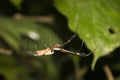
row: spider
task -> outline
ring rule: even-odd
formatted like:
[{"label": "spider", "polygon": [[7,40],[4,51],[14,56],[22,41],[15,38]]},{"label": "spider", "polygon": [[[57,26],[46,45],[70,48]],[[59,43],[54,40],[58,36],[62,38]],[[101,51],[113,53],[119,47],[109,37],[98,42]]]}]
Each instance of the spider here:
[{"label": "spider", "polygon": [[[80,53],[67,50],[62,48],[63,47],[67,44],[69,44],[76,36],[76,34],[75,34],[72,36],[64,43],[63,44],[57,43],[55,45],[42,50],[36,50],[35,53],[33,53],[29,51],[30,54],[33,54],[33,56],[37,56],[50,55],[54,54],[54,51],[59,51],[64,53],[68,53],[76,55],[80,55],[80,56],[84,57],[88,56],[92,54],[92,52],[88,53],[89,54],[84,53]],[[80,50],[81,49],[83,45],[83,41],[81,46]]]},{"label": "spider", "polygon": [[[41,56],[46,55],[50,55],[54,54],[54,51],[60,51],[60,52],[73,54],[83,56],[81,57],[85,57],[88,56],[92,54],[92,52],[87,53],[89,54],[83,53],[75,52],[67,50],[62,48],[63,47],[67,44],[69,44],[76,36],[77,35],[75,34],[72,36],[64,43],[63,44],[57,43],[55,45],[42,50],[36,50],[35,53],[34,53],[30,51],[28,51],[28,53],[33,54],[35,56]],[[78,24],[76,23],[76,33],[77,33]],[[76,21],[77,23],[78,21],[78,15],[76,15]],[[82,48],[84,41],[83,41],[81,46],[80,49]],[[96,46],[95,51],[97,48]]]}]

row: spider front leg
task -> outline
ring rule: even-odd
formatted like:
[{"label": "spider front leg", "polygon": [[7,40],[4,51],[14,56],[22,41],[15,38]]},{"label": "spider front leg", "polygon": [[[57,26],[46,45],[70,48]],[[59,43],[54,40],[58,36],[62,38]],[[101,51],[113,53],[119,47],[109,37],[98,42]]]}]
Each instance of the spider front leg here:
[{"label": "spider front leg", "polygon": [[66,42],[61,45],[62,46],[64,46],[72,41],[76,36],[76,34],[75,34],[69,38]]},{"label": "spider front leg", "polygon": [[76,24],[76,27],[75,34],[69,38],[66,42],[61,45],[64,46],[72,41],[77,35],[76,32],[77,34],[78,24]]}]

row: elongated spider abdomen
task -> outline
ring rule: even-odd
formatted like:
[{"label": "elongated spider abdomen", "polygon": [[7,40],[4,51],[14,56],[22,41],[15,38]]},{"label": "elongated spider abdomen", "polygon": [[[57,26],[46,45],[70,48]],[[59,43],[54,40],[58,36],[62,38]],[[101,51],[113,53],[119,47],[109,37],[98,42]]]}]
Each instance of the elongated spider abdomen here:
[{"label": "elongated spider abdomen", "polygon": [[43,50],[36,50],[36,54],[35,52],[34,56],[38,56],[47,55],[51,55],[55,52],[50,49],[52,48],[47,48]]}]

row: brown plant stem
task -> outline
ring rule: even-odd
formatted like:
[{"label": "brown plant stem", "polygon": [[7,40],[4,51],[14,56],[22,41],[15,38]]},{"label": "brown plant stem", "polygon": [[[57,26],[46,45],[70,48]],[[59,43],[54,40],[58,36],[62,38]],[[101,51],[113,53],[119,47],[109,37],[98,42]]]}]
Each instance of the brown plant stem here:
[{"label": "brown plant stem", "polygon": [[15,20],[19,20],[25,17],[29,17],[30,18],[36,22],[45,23],[53,24],[55,20],[54,16],[50,15],[46,15],[42,16],[38,15],[39,16],[29,16],[18,13],[17,13],[13,16]]},{"label": "brown plant stem", "polygon": [[0,48],[0,54],[12,55],[10,54],[12,54],[12,50],[8,49]]},{"label": "brown plant stem", "polygon": [[108,79],[106,80],[115,80],[113,75],[108,65],[104,65],[104,67],[103,67],[105,72]]}]

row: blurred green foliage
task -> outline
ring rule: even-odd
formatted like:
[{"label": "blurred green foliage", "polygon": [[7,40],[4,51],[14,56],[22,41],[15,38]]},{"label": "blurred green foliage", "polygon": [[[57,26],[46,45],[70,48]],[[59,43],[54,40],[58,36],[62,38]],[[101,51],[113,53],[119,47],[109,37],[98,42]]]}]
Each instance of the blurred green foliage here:
[{"label": "blurred green foliage", "polygon": [[[120,74],[120,48],[116,48],[120,45],[119,40],[120,42],[120,23],[119,25],[120,18],[119,14],[120,4],[119,6],[120,0],[108,0],[102,1],[104,0],[98,1],[94,0],[81,0],[83,1],[77,0],[0,0],[0,57],[0,80],[90,80],[88,79],[97,80],[107,80],[108,78],[107,72],[103,69],[104,65],[108,65],[114,78],[119,80]],[[92,63],[93,55],[86,57],[82,57],[74,55],[61,53],[56,51],[54,55],[48,56],[35,57],[32,55],[36,50],[40,49],[44,49],[57,43],[61,43],[67,40],[74,34],[71,30],[75,32],[76,28],[76,24],[78,24],[77,32],[78,36],[69,44],[63,48],[73,51],[77,51],[80,47],[82,42],[79,38],[85,41],[85,43],[80,51],[87,53],[89,53],[89,49],[94,53],[93,68],[96,63],[95,69],[93,72],[90,67]],[[110,53],[109,55],[103,56],[103,55]],[[78,16],[78,21],[76,17],[76,16]],[[98,48],[95,50],[96,46]]]},{"label": "blurred green foliage", "polygon": [[16,8],[20,9],[21,7],[21,2],[22,4],[23,0],[10,0],[12,4],[13,4],[17,7]]}]

